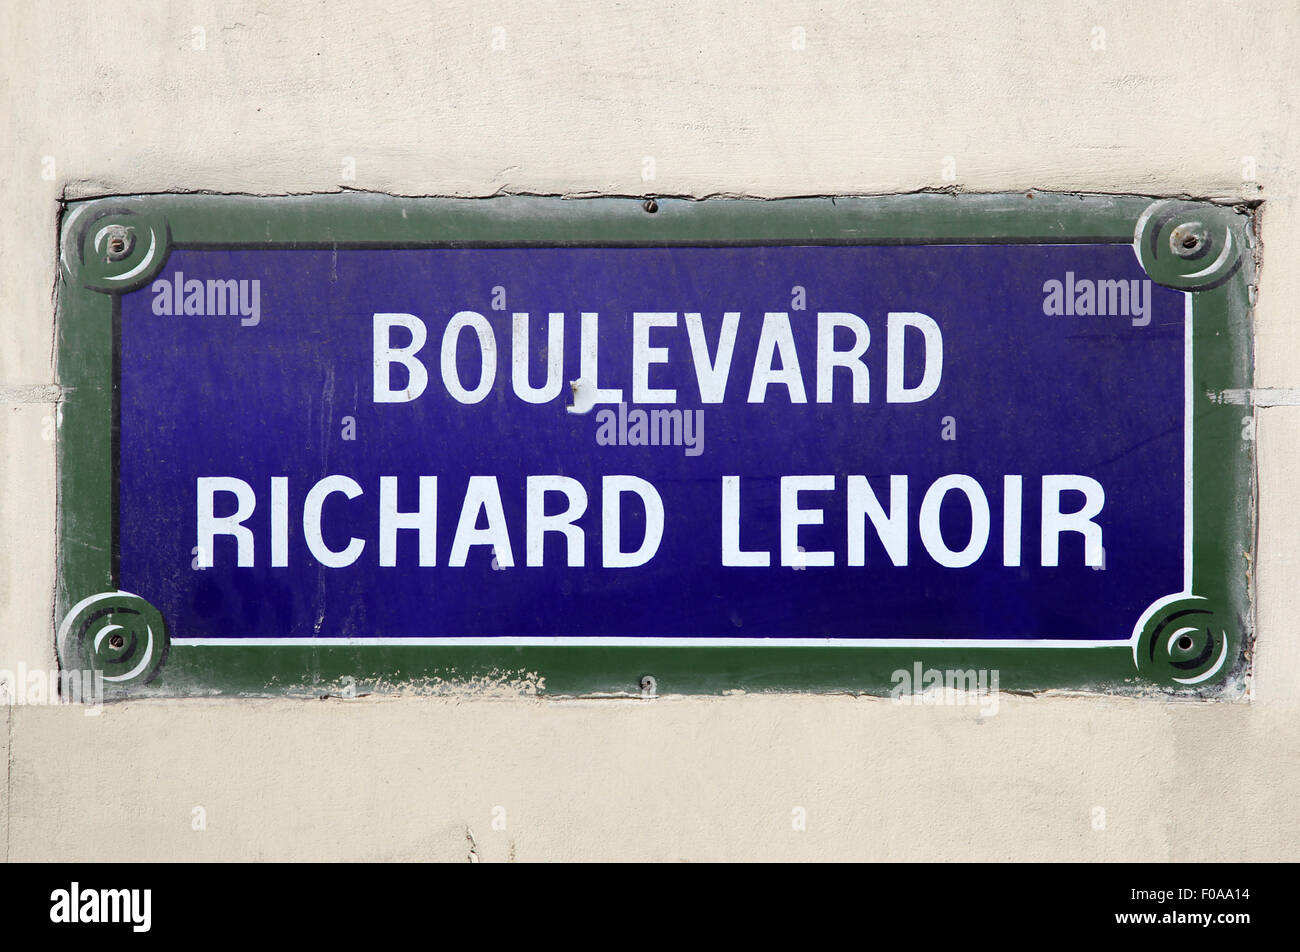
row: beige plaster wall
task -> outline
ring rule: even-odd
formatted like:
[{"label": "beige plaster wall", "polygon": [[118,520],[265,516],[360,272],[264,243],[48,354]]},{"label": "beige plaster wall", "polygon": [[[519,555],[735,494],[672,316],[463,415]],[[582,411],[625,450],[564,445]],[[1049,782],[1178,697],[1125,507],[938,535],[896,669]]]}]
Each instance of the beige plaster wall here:
[{"label": "beige plaster wall", "polygon": [[[710,3],[582,4],[515,2],[62,3],[15,0],[0,5],[0,630],[0,668],[51,667],[54,495],[52,329],[56,206],[59,198],[174,189],[277,193],[359,188],[406,194],[735,194],[884,193],[924,188],[1080,190],[1263,199],[1263,262],[1257,312],[1258,386],[1300,388],[1297,68],[1300,10],[1293,2]],[[72,706],[0,707],[7,777],[0,791],[0,856],[16,860],[303,858],[505,859],[936,858],[1300,859],[1300,564],[1293,541],[1299,535],[1300,407],[1270,406],[1259,411],[1260,514],[1258,651],[1252,701],[1229,704],[1004,695],[994,718],[968,707],[918,708],[849,697],[764,696],[616,701],[457,698],[317,701],[140,702],[110,706],[95,718]]]}]

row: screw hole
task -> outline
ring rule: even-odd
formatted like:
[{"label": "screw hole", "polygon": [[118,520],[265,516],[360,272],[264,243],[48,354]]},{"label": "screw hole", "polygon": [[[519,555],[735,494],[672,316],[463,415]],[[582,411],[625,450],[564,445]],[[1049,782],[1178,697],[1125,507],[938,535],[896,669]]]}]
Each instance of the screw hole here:
[{"label": "screw hole", "polygon": [[1182,244],[1183,247],[1190,250],[1196,248],[1199,242],[1196,236],[1190,235],[1183,239]]},{"label": "screw hole", "polygon": [[1177,642],[1177,646],[1180,650],[1187,651],[1192,649],[1193,642],[1190,636],[1184,635]]},{"label": "screw hole", "polygon": [[659,208],[657,201],[653,199],[648,199],[643,202],[643,209],[650,214],[655,214]]}]

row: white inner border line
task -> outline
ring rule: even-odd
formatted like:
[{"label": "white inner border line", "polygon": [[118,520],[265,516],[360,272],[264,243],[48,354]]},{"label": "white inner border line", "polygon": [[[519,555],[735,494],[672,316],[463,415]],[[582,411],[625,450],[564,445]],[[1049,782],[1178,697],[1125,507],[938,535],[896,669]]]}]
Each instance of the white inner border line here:
[{"label": "white inner border line", "polygon": [[1193,405],[1193,343],[1192,339],[1193,317],[1193,294],[1189,291],[1184,291],[1184,368],[1185,384],[1184,421],[1184,560],[1183,595],[1192,595],[1193,538],[1193,429],[1192,425]]},{"label": "white inner border line", "polygon": [[1192,361],[1193,293],[1184,290],[1184,436],[1183,591],[1160,598],[1142,613],[1128,639],[1043,639],[863,638],[855,637],[833,638],[770,637],[737,638],[668,636],[664,637],[570,636],[434,637],[416,636],[376,637],[271,637],[173,638],[170,643],[178,646],[215,647],[311,646],[320,647],[389,646],[563,646],[632,647],[677,646],[714,647],[992,648],[1071,648],[1130,647],[1136,652],[1137,640],[1147,620],[1168,603],[1191,596],[1193,539],[1193,366]]},{"label": "white inner border line", "polygon": [[673,636],[642,638],[601,635],[597,636],[502,636],[494,638],[472,638],[408,636],[380,637],[238,637],[173,639],[171,643],[177,645],[212,647],[221,646],[313,646],[317,647],[455,645],[567,646],[580,645],[607,647],[695,646],[700,647],[842,647],[865,648],[935,647],[952,648],[1042,647],[1049,648],[1128,647],[1128,640],[1092,641],[1077,639],[966,639],[941,638],[929,639],[760,637],[736,638]]}]

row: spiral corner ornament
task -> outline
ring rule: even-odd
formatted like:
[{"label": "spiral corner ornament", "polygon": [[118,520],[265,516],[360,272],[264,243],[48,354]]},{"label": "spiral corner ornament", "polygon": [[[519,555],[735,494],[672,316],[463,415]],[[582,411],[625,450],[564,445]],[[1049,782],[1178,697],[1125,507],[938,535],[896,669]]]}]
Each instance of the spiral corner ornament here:
[{"label": "spiral corner ornament", "polygon": [[166,658],[170,642],[165,622],[160,612],[143,598],[128,592],[117,591],[94,595],[80,601],[68,612],[58,632],[57,646],[61,667],[66,670],[87,670],[101,672],[106,688],[124,688],[145,684],[156,676]]},{"label": "spiral corner ornament", "polygon": [[1133,248],[1140,264],[1155,283],[1178,290],[1189,291],[1209,290],[1226,282],[1240,270],[1247,255],[1245,231],[1237,215],[1230,209],[1212,205],[1170,200],[1157,202],[1148,207],[1136,222]]},{"label": "spiral corner ornament", "polygon": [[133,290],[150,281],[160,270],[170,251],[170,233],[165,220],[157,214],[137,211],[127,206],[83,207],[71,211],[64,224],[60,254],[61,266],[69,280],[100,292],[117,293]]},{"label": "spiral corner ornament", "polygon": [[1185,595],[1172,599],[1151,614],[1142,627],[1134,647],[1134,660],[1141,675],[1155,683],[1172,688],[1195,688],[1209,684],[1227,674],[1232,666],[1237,641],[1235,629],[1224,623],[1224,616],[1210,600],[1199,596]]}]

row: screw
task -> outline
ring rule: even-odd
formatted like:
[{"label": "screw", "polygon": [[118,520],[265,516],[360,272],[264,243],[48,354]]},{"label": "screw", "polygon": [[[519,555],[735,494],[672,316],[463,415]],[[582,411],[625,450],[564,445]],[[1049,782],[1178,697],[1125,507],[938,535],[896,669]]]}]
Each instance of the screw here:
[{"label": "screw", "polygon": [[643,204],[643,209],[650,214],[655,214],[658,210],[658,206],[657,201],[652,198],[644,201]]},{"label": "screw", "polygon": [[105,261],[109,263],[122,260],[130,254],[134,244],[134,234],[132,229],[126,226],[114,224],[107,227],[102,234],[106,239],[105,246]]},{"label": "screw", "polygon": [[125,644],[125,640],[121,634],[114,634],[109,636],[109,643],[110,647],[116,650],[120,650]]},{"label": "screw", "polygon": [[1208,231],[1201,222],[1187,222],[1176,227],[1171,231],[1169,240],[1171,249],[1177,256],[1189,259],[1198,257],[1202,254],[1209,239]]}]

